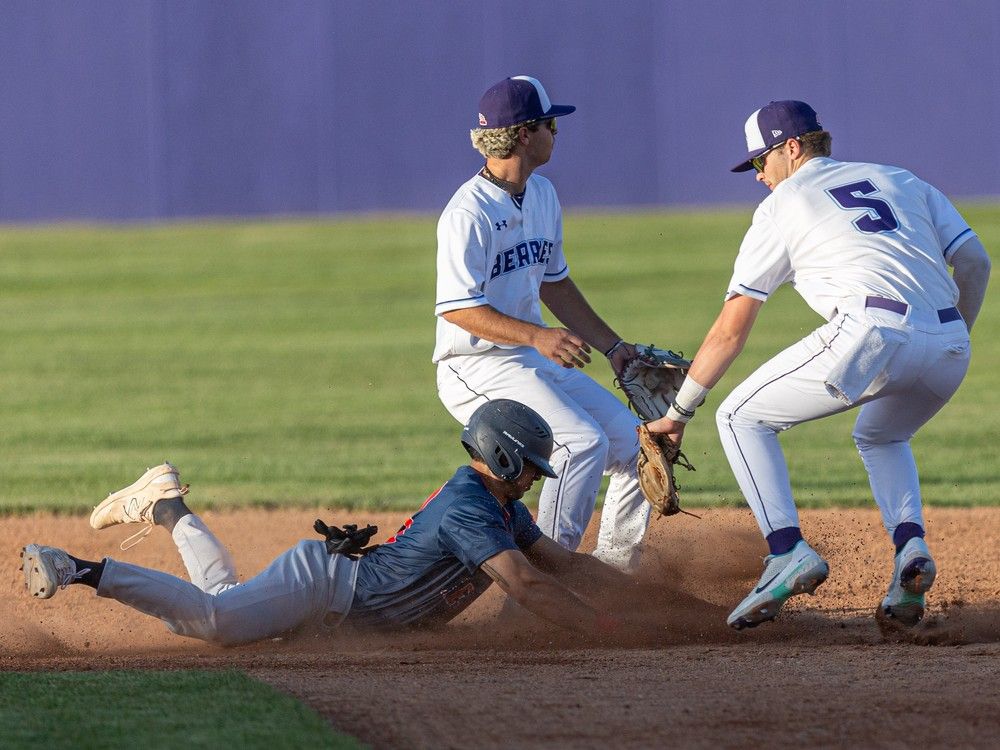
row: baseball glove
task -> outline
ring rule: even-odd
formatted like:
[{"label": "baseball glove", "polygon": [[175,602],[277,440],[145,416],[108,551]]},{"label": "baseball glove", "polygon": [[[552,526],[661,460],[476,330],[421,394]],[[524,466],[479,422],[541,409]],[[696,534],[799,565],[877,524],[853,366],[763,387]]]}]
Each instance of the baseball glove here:
[{"label": "baseball glove", "polygon": [[691,515],[696,515],[680,509],[679,487],[675,478],[675,466],[679,465],[690,471],[695,470],[677,445],[667,434],[651,433],[645,423],[637,427],[640,449],[637,466],[638,477],[641,491],[654,510],[660,514],[668,516],[681,512]]},{"label": "baseball glove", "polygon": [[644,420],[654,420],[664,416],[674,400],[692,363],[680,354],[667,350],[659,349],[651,345],[635,344],[638,355],[627,362],[616,381],[616,385],[624,391],[633,410]]},{"label": "baseball glove", "polygon": [[313,527],[316,532],[325,537],[326,550],[330,554],[342,554],[354,560],[375,550],[379,545],[366,546],[371,538],[378,530],[378,526],[368,525],[363,529],[358,529],[357,524],[348,524],[341,527],[329,526],[320,519],[316,519]]}]

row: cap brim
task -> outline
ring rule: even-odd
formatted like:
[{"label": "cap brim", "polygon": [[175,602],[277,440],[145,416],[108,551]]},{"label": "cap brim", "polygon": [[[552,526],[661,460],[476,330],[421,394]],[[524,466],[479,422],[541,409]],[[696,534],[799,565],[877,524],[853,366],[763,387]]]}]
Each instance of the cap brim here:
[{"label": "cap brim", "polygon": [[744,161],[729,170],[735,173],[745,172],[754,169],[751,160],[759,156],[768,150],[771,147],[765,146],[765,147],[751,151],[745,161]]},{"label": "cap brim", "polygon": [[552,105],[548,111],[544,116],[546,118],[552,118],[567,115],[573,113],[576,109],[576,107],[571,105]]}]

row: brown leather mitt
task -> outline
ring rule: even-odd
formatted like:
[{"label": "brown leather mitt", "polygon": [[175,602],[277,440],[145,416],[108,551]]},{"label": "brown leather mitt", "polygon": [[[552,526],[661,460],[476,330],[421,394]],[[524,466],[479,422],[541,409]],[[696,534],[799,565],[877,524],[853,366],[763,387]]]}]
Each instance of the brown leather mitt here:
[{"label": "brown leather mitt", "polygon": [[680,500],[675,475],[675,466],[679,465],[690,471],[696,470],[680,450],[678,445],[665,434],[659,433],[651,433],[645,424],[641,424],[637,427],[640,450],[637,469],[641,491],[654,510],[661,515],[669,516],[683,511],[680,506]]}]

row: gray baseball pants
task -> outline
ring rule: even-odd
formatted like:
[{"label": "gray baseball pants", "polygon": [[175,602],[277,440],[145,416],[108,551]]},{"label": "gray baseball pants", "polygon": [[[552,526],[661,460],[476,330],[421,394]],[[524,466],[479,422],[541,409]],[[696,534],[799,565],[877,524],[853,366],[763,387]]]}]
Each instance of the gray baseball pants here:
[{"label": "gray baseball pants", "polygon": [[239,583],[233,561],[228,551],[198,516],[192,514],[181,519],[171,533],[189,575],[190,582],[159,571],[108,558],[97,592],[99,596],[113,599],[162,620],[173,633],[228,646],[279,636],[304,625],[336,625],[346,616],[352,603],[358,562],[340,555],[329,555],[322,541],[303,540],[279,556],[261,573],[243,583]]}]

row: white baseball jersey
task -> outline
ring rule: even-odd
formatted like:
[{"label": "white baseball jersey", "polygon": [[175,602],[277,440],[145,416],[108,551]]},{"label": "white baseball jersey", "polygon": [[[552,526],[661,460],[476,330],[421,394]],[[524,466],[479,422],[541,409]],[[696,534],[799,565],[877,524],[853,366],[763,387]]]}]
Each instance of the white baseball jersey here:
[{"label": "white baseball jersey", "polygon": [[765,536],[782,529],[800,526],[789,477],[777,434],[798,424],[860,407],[852,433],[889,535],[903,522],[924,526],[919,480],[909,439],[944,406],[963,380],[971,356],[968,330],[957,310],[958,290],[947,269],[954,252],[975,235],[944,194],[903,169],[875,164],[839,162],[826,157],[811,159],[773,190],[758,208],[739,252],[726,298],[739,294],[763,301],[782,283],[790,282],[811,307],[829,321],[760,366],[722,401],[716,414],[721,442],[736,478]]},{"label": "white baseball jersey", "polygon": [[442,403],[459,423],[465,425],[476,408],[490,398],[512,398],[539,412],[553,430],[555,446],[551,460],[559,476],[545,480],[538,501],[538,525],[545,534],[570,550],[578,548],[593,513],[603,474],[610,475],[594,556],[625,571],[636,565],[650,511],[638,485],[636,419],[618,398],[580,370],[560,367],[529,346],[501,345],[475,336],[441,317],[449,311],[488,305],[513,318],[543,326],[540,293],[541,283],[558,281],[570,276],[563,250],[561,207],[551,182],[537,174],[530,175],[520,207],[510,195],[478,174],[459,188],[445,209],[438,224],[437,291],[436,297],[437,335],[433,358],[438,368],[437,386]]},{"label": "white baseball jersey", "polygon": [[953,253],[974,233],[943,193],[902,168],[875,164],[841,162],[828,158],[813,158],[777,187],[758,207],[739,251],[726,298],[739,294],[764,300],[784,282],[790,282],[812,308],[829,321],[844,301],[872,295],[908,303],[916,310],[933,311],[954,306],[959,292],[946,267]]},{"label": "white baseball jersey", "polygon": [[437,287],[435,313],[438,317],[434,363],[448,356],[478,353],[500,345],[477,337],[439,316],[445,312],[488,304],[506,315],[543,326],[539,292],[541,283],[561,280],[570,274],[563,252],[561,208],[554,188],[547,178],[534,174],[529,177],[521,208],[516,205],[509,194],[477,174],[459,188],[445,209],[438,223]]}]

